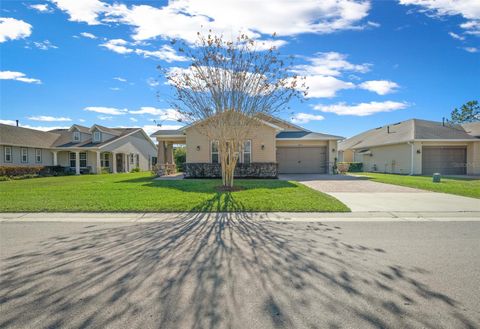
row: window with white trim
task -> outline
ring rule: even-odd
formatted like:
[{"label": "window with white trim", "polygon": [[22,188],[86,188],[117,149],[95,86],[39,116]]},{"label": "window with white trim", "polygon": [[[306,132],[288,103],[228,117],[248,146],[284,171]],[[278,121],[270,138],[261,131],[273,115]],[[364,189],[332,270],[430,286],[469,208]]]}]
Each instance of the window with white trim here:
[{"label": "window with white trim", "polygon": [[132,152],[130,155],[130,164],[133,165],[134,163],[134,155]]},{"label": "window with white trim", "polygon": [[35,162],[37,163],[41,163],[42,161],[42,150],[37,148],[36,150],[35,148]]},{"label": "window with white trim", "polygon": [[6,162],[8,163],[12,162],[12,147],[10,146],[5,146],[4,149],[4,162]]},{"label": "window with white trim", "polygon": [[69,156],[70,166],[71,168],[75,168],[76,166],[76,153],[72,152],[70,152]]},{"label": "window with white trim", "polygon": [[101,167],[108,167],[106,168],[110,167],[110,160],[109,153],[103,153],[101,159]]},{"label": "window with white trim", "polygon": [[211,163],[219,163],[219,154],[218,141],[212,141],[211,144]]},{"label": "window with white trim", "polygon": [[100,142],[101,140],[101,132],[99,131],[95,131],[93,135],[93,142]]},{"label": "window with white trim", "polygon": [[[80,168],[86,168],[87,166],[87,156],[86,152],[80,152],[79,155]],[[70,152],[69,158],[70,162],[70,166],[71,168],[75,168],[76,166],[76,153],[74,152]]]},{"label": "window with white trim", "polygon": [[139,154],[136,154],[136,167],[139,167]]},{"label": "window with white trim", "polygon": [[21,148],[21,162],[24,163],[28,163],[28,149],[26,148]]},{"label": "window with white trim", "polygon": [[241,160],[242,163],[249,164],[251,163],[251,140],[246,140],[244,143],[242,155]]},{"label": "window with white trim", "polygon": [[78,131],[74,131],[73,134],[73,141],[75,142],[79,142],[81,137],[80,132]]}]

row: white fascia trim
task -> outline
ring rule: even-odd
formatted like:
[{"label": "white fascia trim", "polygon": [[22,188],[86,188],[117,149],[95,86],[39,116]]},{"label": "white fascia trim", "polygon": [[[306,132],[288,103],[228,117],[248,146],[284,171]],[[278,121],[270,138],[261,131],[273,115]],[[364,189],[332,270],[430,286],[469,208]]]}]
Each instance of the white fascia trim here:
[{"label": "white fascia trim", "polygon": [[480,139],[415,139],[414,142],[480,142]]},{"label": "white fascia trim", "polygon": [[155,144],[147,134],[140,128],[137,129],[131,132],[112,141],[98,147],[98,149],[101,149],[113,143],[123,139],[136,133],[140,131],[144,136],[146,140],[148,140],[152,146],[156,149],[157,149],[157,146]]},{"label": "white fascia trim", "polygon": [[186,135],[182,134],[183,135],[152,135],[152,137],[163,138],[186,138]]}]

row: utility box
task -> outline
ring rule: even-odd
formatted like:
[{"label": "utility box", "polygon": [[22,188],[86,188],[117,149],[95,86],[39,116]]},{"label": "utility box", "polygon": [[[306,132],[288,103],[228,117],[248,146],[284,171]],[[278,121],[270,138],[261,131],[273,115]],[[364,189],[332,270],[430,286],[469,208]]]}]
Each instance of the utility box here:
[{"label": "utility box", "polygon": [[440,183],[441,181],[441,174],[439,173],[434,173],[433,176],[433,182],[436,183]]}]

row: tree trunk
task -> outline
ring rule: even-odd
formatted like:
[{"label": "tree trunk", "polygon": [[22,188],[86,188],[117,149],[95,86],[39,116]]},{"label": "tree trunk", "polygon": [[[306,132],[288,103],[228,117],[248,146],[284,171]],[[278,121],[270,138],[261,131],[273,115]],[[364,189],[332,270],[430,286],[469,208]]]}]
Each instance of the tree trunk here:
[{"label": "tree trunk", "polygon": [[235,150],[234,143],[229,143],[222,149],[226,150],[224,152],[220,152],[221,162],[222,183],[224,187],[228,188],[232,188],[234,184],[234,172],[236,165],[237,161],[237,157],[235,154]]}]

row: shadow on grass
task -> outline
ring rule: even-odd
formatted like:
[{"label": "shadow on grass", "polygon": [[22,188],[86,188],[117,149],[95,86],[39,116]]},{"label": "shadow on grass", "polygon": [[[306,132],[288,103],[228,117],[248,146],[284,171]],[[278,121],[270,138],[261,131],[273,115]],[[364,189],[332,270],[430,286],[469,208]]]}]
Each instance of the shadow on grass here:
[{"label": "shadow on grass", "polygon": [[426,284],[429,273],[421,269],[388,263],[388,250],[342,241],[342,228],[337,224],[268,222],[254,221],[246,213],[228,214],[185,214],[171,221],[137,224],[81,224],[67,234],[57,235],[22,252],[2,255],[2,279],[0,283],[0,328],[91,328],[315,328],[367,327],[380,328],[475,328],[476,324],[464,314],[464,307],[450,297]]}]

